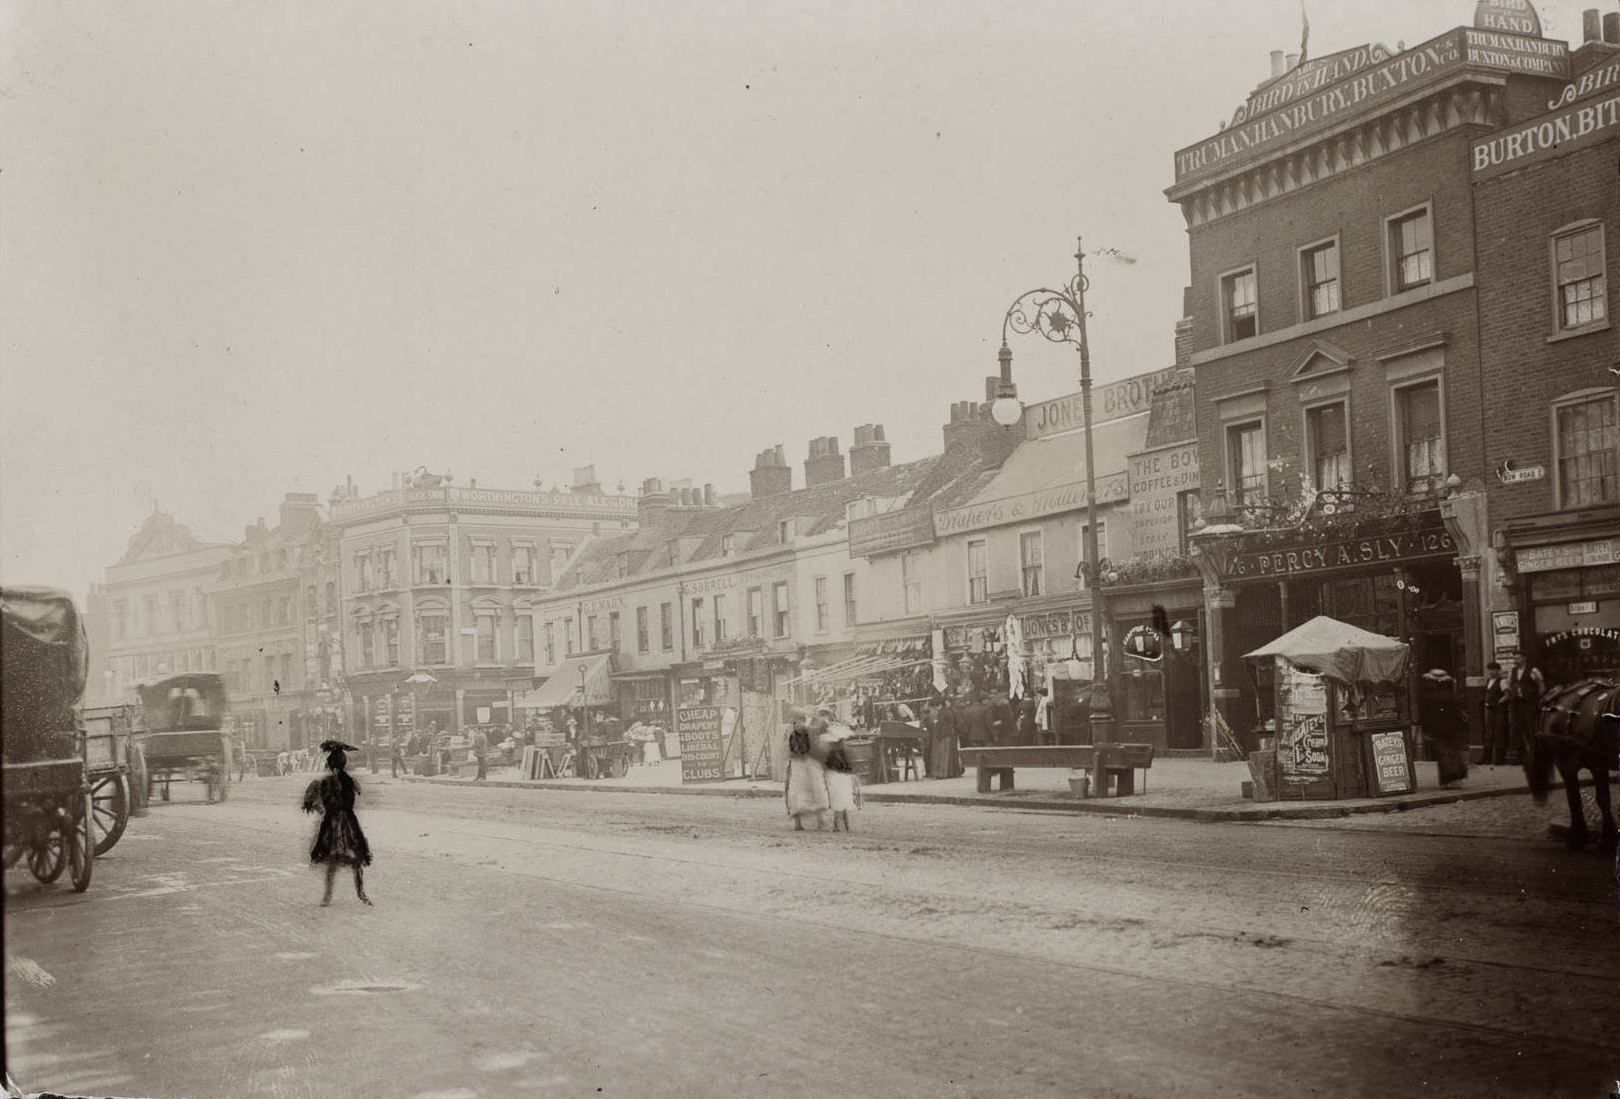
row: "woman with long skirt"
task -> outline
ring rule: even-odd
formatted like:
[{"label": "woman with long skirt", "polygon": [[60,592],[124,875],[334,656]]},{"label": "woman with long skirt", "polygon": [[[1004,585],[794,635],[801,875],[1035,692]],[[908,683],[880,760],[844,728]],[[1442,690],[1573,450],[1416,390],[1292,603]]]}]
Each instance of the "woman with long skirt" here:
[{"label": "woman with long skirt", "polygon": [[788,739],[789,758],[785,794],[787,813],[793,818],[796,830],[804,830],[804,815],[814,814],[817,830],[825,829],[824,813],[830,808],[825,766],[817,756],[818,749],[809,727],[801,720],[795,722]]},{"label": "woman with long skirt", "polygon": [[364,890],[362,868],[373,861],[370,849],[354,811],[355,800],[359,793],[358,785],[346,771],[346,752],[359,750],[339,741],[325,741],[319,749],[326,753],[328,773],[310,784],[306,790],[302,806],[305,813],[320,812],[322,817],[310,856],[312,864],[326,864],[325,887],[322,906],[330,905],[336,875],[340,866],[352,866],[357,897],[366,905],[372,905]]}]

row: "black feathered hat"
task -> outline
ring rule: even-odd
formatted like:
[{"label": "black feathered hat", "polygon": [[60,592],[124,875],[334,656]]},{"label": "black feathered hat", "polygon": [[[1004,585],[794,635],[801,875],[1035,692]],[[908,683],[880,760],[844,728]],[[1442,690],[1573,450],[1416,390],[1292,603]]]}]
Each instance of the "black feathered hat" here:
[{"label": "black feathered hat", "polygon": [[330,753],[336,751],[355,752],[360,750],[356,747],[334,739],[322,742],[319,746],[319,750],[323,752]]}]

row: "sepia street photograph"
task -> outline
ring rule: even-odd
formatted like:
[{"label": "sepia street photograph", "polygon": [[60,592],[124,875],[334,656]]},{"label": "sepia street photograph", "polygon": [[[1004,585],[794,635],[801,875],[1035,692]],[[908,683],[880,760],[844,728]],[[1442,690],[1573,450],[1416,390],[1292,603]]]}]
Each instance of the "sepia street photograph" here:
[{"label": "sepia street photograph", "polygon": [[0,705],[5,1099],[711,1099],[1620,1099],[1620,0],[670,1],[0,0]]}]

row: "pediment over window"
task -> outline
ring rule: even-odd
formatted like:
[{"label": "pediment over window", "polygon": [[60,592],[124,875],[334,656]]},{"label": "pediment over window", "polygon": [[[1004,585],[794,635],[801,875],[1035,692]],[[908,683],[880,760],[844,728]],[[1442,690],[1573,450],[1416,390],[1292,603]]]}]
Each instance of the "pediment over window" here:
[{"label": "pediment over window", "polygon": [[1354,366],[1355,360],[1347,351],[1325,340],[1313,340],[1306,347],[1289,371],[1289,380],[1296,382],[1305,382],[1347,372]]}]

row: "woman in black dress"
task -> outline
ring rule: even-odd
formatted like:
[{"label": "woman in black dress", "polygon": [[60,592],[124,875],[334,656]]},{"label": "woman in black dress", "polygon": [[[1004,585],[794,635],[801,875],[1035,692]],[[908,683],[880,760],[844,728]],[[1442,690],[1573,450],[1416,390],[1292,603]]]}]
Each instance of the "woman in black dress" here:
[{"label": "woman in black dress", "polygon": [[319,749],[327,754],[328,773],[308,786],[303,799],[303,811],[322,813],[322,818],[310,856],[312,863],[326,863],[325,891],[321,905],[331,904],[334,881],[340,865],[352,865],[357,895],[362,903],[372,905],[363,888],[362,867],[370,864],[372,856],[354,811],[355,800],[359,793],[358,785],[347,773],[345,751],[359,750],[339,741],[325,741]]}]

